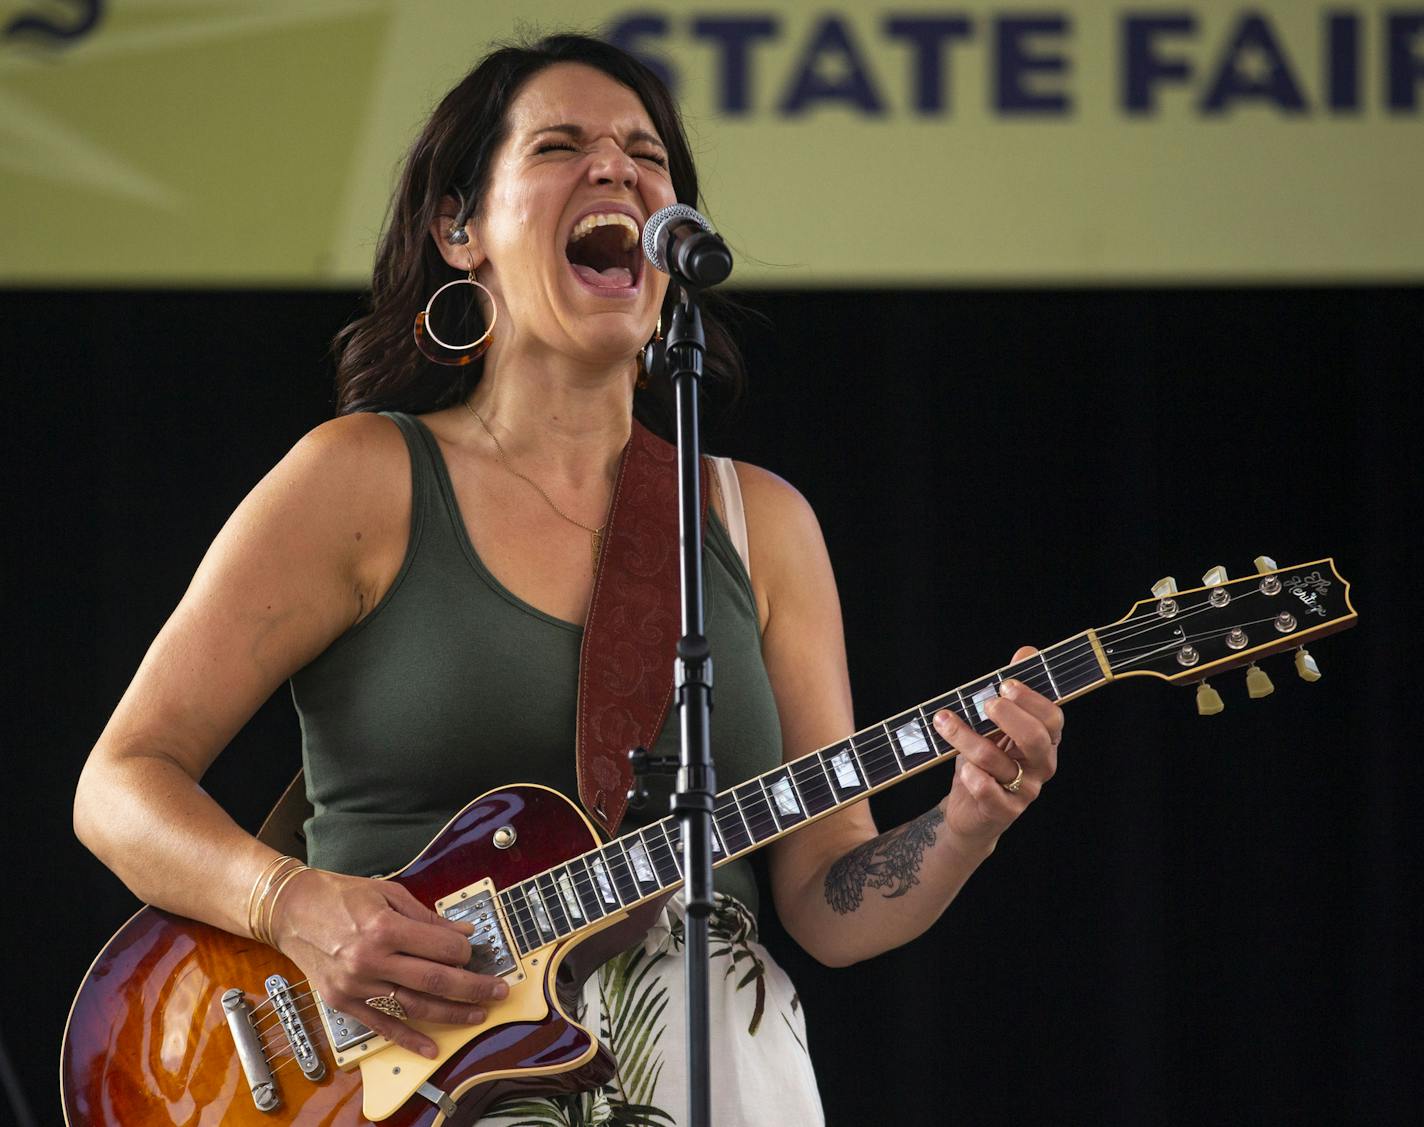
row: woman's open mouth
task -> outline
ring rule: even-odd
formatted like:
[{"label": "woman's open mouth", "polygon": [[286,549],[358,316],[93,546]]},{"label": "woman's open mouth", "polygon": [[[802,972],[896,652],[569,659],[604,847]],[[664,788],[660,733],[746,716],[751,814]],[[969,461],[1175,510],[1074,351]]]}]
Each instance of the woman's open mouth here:
[{"label": "woman's open mouth", "polygon": [[574,272],[582,282],[591,288],[606,291],[627,291],[635,288],[640,278],[643,258],[639,244],[640,231],[636,220],[623,212],[608,212],[586,215],[575,224],[564,252]]}]

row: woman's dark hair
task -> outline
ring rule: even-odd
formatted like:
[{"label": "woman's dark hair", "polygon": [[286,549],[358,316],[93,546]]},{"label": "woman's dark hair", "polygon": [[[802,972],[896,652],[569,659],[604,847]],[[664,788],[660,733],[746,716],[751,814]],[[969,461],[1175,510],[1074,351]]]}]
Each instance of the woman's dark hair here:
[{"label": "woman's dark hair", "polygon": [[[387,409],[418,413],[445,407],[466,398],[483,373],[480,361],[459,368],[435,364],[421,354],[413,339],[413,319],[437,287],[464,275],[444,261],[429,232],[448,196],[461,201],[459,221],[478,211],[488,187],[494,156],[506,138],[508,109],[529,77],[554,64],[572,62],[598,69],[637,94],[666,146],[672,183],[679,202],[698,206],[698,179],[677,106],[661,79],[633,56],[600,40],[578,35],[552,35],[526,45],[503,45],[483,58],[440,102],[409,152],[391,204],[375,258],[369,312],[348,324],[334,338],[338,414]],[[703,316],[707,345],[704,382],[719,401],[732,402],[740,397],[745,375],[739,352],[705,294]],[[635,392],[635,414],[646,424],[667,435],[671,416],[672,390],[654,380],[648,389]],[[475,339],[484,331],[472,302],[466,324],[440,328],[445,340]],[[663,310],[665,324],[670,317],[675,288],[671,286]]]}]

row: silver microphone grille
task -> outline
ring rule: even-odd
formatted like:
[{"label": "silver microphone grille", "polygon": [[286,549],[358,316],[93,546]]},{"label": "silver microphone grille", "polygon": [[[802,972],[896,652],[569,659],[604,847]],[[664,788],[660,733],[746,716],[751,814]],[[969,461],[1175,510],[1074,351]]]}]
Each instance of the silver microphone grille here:
[{"label": "silver microphone grille", "polygon": [[682,221],[690,221],[710,233],[713,229],[709,221],[693,208],[684,204],[674,204],[661,209],[651,215],[644,226],[642,247],[647,260],[659,271],[667,273],[668,269],[664,253],[665,243],[661,236],[670,224]]}]

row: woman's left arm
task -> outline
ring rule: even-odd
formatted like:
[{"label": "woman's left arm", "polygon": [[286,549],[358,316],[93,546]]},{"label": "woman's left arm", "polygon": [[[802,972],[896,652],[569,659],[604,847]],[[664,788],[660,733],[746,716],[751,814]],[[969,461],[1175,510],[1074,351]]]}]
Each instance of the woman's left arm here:
[{"label": "woman's left arm", "polygon": [[[770,873],[777,913],[787,930],[813,957],[830,966],[849,965],[911,941],[935,922],[1007,828],[1028,807],[1055,770],[1063,715],[1056,705],[1025,686],[1006,681],[1002,696],[986,707],[1002,735],[984,739],[946,711],[934,716],[939,734],[958,750],[950,793],[923,816],[880,834],[865,800],[791,834],[770,847]],[[763,653],[781,719],[784,759],[791,760],[844,739],[854,728],[839,600],[820,528],[809,505],[791,486],[768,472],[739,463],[737,467],[745,501],[753,580],[763,624]],[[1034,652],[1025,646],[1014,655],[1015,662]],[[1007,790],[1023,765],[1016,791]]]}]

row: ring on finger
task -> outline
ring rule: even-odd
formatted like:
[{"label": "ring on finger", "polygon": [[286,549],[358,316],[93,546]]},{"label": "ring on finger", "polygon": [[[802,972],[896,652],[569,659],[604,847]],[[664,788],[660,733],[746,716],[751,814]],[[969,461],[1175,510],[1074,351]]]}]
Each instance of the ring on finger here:
[{"label": "ring on finger", "polygon": [[375,996],[366,999],[365,1004],[378,1012],[402,1021],[407,1019],[408,1015],[402,1004],[397,1000],[394,989],[385,995]]},{"label": "ring on finger", "polygon": [[1024,768],[1022,760],[1016,762],[1017,768],[1017,773],[1015,777],[1011,782],[1005,783],[1001,782],[1000,785],[1009,793],[1016,794],[1020,791],[1024,778]]}]

